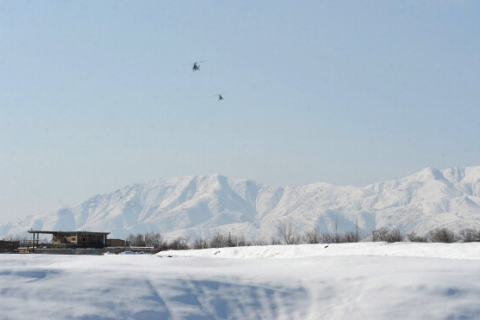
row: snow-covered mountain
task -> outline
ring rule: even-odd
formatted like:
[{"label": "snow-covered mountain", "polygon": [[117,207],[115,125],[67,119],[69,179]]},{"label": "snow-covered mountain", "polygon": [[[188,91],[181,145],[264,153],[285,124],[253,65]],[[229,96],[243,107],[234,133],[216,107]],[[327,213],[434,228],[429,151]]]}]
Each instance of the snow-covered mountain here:
[{"label": "snow-covered mountain", "polygon": [[316,228],[322,232],[340,232],[353,231],[358,227],[361,233],[368,235],[372,230],[382,227],[397,228],[406,233],[414,231],[420,234],[442,227],[458,230],[470,227],[480,228],[480,166],[462,168],[458,167],[440,170],[429,167],[405,178],[375,183],[365,187],[337,186],[325,183],[315,183],[304,186],[275,187],[249,180],[234,180],[218,174],[153,180],[144,183],[134,184],[108,194],[95,196],[76,206],[47,214],[32,216],[15,222],[0,224],[0,237],[7,235],[22,235],[31,228],[39,230],[83,230],[112,232],[110,236],[123,238],[132,233],[159,232],[168,237],[185,236],[192,238],[209,238],[216,231],[258,239],[270,240],[275,235],[279,224],[286,222],[301,231]]}]

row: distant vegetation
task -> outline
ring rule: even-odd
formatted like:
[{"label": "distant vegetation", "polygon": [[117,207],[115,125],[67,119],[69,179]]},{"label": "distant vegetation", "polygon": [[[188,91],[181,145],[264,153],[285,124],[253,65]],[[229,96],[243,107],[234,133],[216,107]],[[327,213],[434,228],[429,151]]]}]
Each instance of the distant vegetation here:
[{"label": "distant vegetation", "polygon": [[235,235],[231,233],[226,233],[216,232],[211,239],[198,239],[190,242],[190,239],[180,237],[170,241],[164,241],[162,237],[159,233],[148,233],[144,235],[130,235],[127,239],[131,245],[138,246],[152,246],[159,250],[175,250],[198,249],[233,247],[244,246],[277,245],[314,244],[321,243],[325,244],[338,243],[348,243],[372,241],[375,242],[427,242],[431,243],[476,242],[480,242],[480,229],[468,228],[456,233],[446,228],[435,229],[422,237],[413,232],[405,235],[398,229],[380,228],[373,231],[371,235],[361,237],[358,230],[350,232],[338,233],[321,233],[315,228],[300,233],[288,223],[282,223],[277,226],[276,235],[269,240],[262,239],[252,240],[248,240],[243,236]]},{"label": "distant vegetation", "polygon": [[[160,233],[154,232],[142,234],[131,234],[126,238],[127,246],[142,247],[153,247],[156,251],[198,249],[249,246],[272,245],[284,245],[311,244],[324,243],[322,244],[365,242],[369,241],[378,242],[427,242],[431,243],[480,242],[480,229],[470,228],[464,229],[457,233],[447,228],[441,228],[430,231],[427,235],[420,236],[413,232],[405,235],[398,229],[380,228],[373,231],[371,235],[361,237],[357,227],[355,231],[340,233],[323,233],[315,228],[301,232],[296,229],[288,222],[282,222],[276,226],[276,235],[268,240],[264,239],[248,240],[242,235],[241,236],[228,233],[215,232],[211,239],[203,239],[191,240],[182,236],[172,240],[166,240]],[[15,237],[7,237],[2,240],[13,241],[20,241],[20,246],[24,246],[31,245],[31,240],[27,238]],[[46,243],[46,239],[40,242]]]},{"label": "distant vegetation", "polygon": [[160,233],[151,232],[144,234],[136,234],[138,235],[131,234],[126,238],[126,242],[128,246],[142,247],[153,247],[156,251],[171,250],[180,250],[189,249],[188,243],[188,239],[184,238],[178,238],[174,240],[170,241],[166,241]]}]

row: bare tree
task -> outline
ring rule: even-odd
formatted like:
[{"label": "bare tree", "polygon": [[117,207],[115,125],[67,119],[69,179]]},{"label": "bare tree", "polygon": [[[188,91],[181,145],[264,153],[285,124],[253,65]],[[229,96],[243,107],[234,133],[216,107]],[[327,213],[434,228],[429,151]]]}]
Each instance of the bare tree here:
[{"label": "bare tree", "polygon": [[338,234],[338,219],[336,216],[335,221],[335,227],[333,241],[335,243],[339,243],[341,242],[340,237]]},{"label": "bare tree", "polygon": [[135,246],[139,246],[140,247],[145,246],[145,238],[143,234],[137,234],[135,237],[134,243]]},{"label": "bare tree", "polygon": [[238,246],[238,237],[236,236],[232,236],[230,232],[229,231],[227,238],[226,236],[227,247],[234,247]]},{"label": "bare tree", "polygon": [[251,244],[250,242],[246,240],[245,236],[241,235],[242,236],[237,236],[237,246],[250,246]]},{"label": "bare tree", "polygon": [[[18,235],[14,236],[15,235],[8,235],[2,238],[6,241],[19,242],[19,246],[23,247],[26,246],[31,246],[32,242],[31,238],[27,237],[22,237]],[[47,243],[46,237],[39,242],[43,244],[46,243]]]},{"label": "bare tree", "polygon": [[322,242],[323,238],[322,234],[320,233],[316,227],[314,227],[314,228],[306,232],[304,237],[307,243],[311,244],[320,243]]},{"label": "bare tree", "polygon": [[128,235],[125,240],[126,240],[126,244],[129,246],[134,246],[135,240],[135,235],[133,235],[132,233]]},{"label": "bare tree", "polygon": [[194,249],[204,249],[209,248],[209,246],[207,240],[202,239],[198,239],[194,241],[193,246]]},{"label": "bare tree", "polygon": [[358,242],[359,240],[358,233],[351,231],[353,232],[345,232],[343,235],[343,237],[339,237],[340,242]]},{"label": "bare tree", "polygon": [[174,250],[185,250],[189,249],[188,242],[188,238],[185,238],[179,237],[165,244],[164,248]]},{"label": "bare tree", "polygon": [[358,221],[356,218],[355,223],[355,242],[359,242],[360,240],[360,235],[358,223]]},{"label": "bare tree", "polygon": [[244,236],[242,236],[232,235],[229,231],[228,235],[223,234],[219,232],[215,232],[213,238],[208,241],[207,242],[207,246],[213,248],[230,247],[245,246],[249,245]]},{"label": "bare tree", "polygon": [[214,248],[218,248],[227,247],[228,245],[227,246],[228,241],[226,236],[217,231],[214,235],[212,239],[210,239],[209,243],[209,247]]},{"label": "bare tree", "polygon": [[164,244],[163,236],[159,233],[155,232],[149,232],[151,233],[146,233],[144,237],[145,243],[146,246],[153,247],[157,250],[161,249]]},{"label": "bare tree", "polygon": [[277,226],[277,232],[280,238],[281,240],[282,238],[283,243],[290,245],[291,244],[299,244],[301,241],[301,237],[289,221],[284,221],[280,222]]}]

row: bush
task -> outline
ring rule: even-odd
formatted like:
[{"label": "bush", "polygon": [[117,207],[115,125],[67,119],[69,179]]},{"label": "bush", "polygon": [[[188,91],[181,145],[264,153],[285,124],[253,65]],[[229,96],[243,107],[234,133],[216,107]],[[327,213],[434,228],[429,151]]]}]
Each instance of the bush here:
[{"label": "bush", "polygon": [[387,228],[379,228],[381,229],[377,229],[372,232],[372,241],[377,242],[382,242],[380,241],[389,242],[399,242],[403,241],[404,238],[401,233],[399,229],[395,228],[395,229],[390,230]]},{"label": "bush", "polygon": [[264,238],[259,238],[261,239],[256,239],[252,242],[254,246],[263,246],[268,245],[267,239],[266,241]]},{"label": "bush", "polygon": [[411,242],[428,242],[428,241],[427,237],[422,236],[418,236],[415,232],[410,232],[405,238]]},{"label": "bush", "polygon": [[271,238],[270,245],[281,245],[282,243],[282,241],[277,238],[272,236]]},{"label": "bush", "polygon": [[357,242],[359,242],[359,236],[358,232],[346,232],[343,236],[343,240],[342,242],[352,243]]},{"label": "bush", "polygon": [[454,232],[446,228],[440,228],[442,229],[437,229],[430,232],[429,235],[430,241],[434,242],[451,243],[455,242],[456,240],[456,236]]},{"label": "bush", "polygon": [[306,242],[310,244],[322,243],[323,239],[323,237],[321,233],[319,232],[317,228],[313,228],[312,230],[306,232],[304,237]]},{"label": "bush", "polygon": [[[340,234],[336,232],[333,234],[324,234],[319,232],[317,228],[306,231],[303,235],[288,221],[283,220],[276,227],[276,236],[272,237],[270,242],[264,238],[247,241],[244,236],[235,236],[230,233],[226,234],[216,232],[211,239],[199,239],[194,241],[191,247],[193,249],[220,248],[225,247],[248,246],[259,246],[283,244],[292,245],[303,243],[315,244],[320,243],[336,243],[357,242],[361,241],[357,225],[356,231],[347,232]],[[372,232],[372,241],[377,242],[399,242],[407,240],[411,242],[436,242],[451,243],[456,241],[469,242],[473,242],[480,241],[480,230],[469,228],[463,230],[459,232],[458,236],[452,231],[446,228],[437,229],[432,231],[426,236],[419,236],[413,231],[404,237],[398,228],[390,229],[384,227],[377,229]],[[133,246],[148,246],[153,247],[158,250],[183,250],[190,249],[188,238],[177,238],[169,242],[165,241],[160,233],[151,232],[144,235],[140,234],[137,235],[131,234],[125,239]]]},{"label": "bush", "polygon": [[165,243],[162,249],[165,250],[187,250],[189,249],[188,242],[188,238],[185,238],[179,237],[167,243]]},{"label": "bush", "polygon": [[480,241],[480,230],[477,230],[472,228],[468,228],[461,231],[460,230],[459,236],[461,241],[466,242],[476,242]]}]

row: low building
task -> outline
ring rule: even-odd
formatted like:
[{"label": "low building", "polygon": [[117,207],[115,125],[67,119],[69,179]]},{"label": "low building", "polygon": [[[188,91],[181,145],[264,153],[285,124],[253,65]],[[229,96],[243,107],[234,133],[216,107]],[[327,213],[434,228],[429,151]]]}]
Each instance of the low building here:
[{"label": "low building", "polygon": [[0,253],[9,253],[18,252],[18,250],[20,242],[18,241],[12,241],[0,240]]},{"label": "low building", "polygon": [[[74,254],[85,252],[91,253],[96,251],[101,252],[107,245],[107,236],[110,232],[69,231],[52,231],[31,230],[27,231],[32,234],[32,246],[34,252],[51,253],[76,253]],[[52,234],[52,241],[48,243],[40,243],[40,234]]]},{"label": "low building", "polygon": [[125,247],[126,245],[126,241],[122,239],[107,239],[107,246],[110,247]]}]

